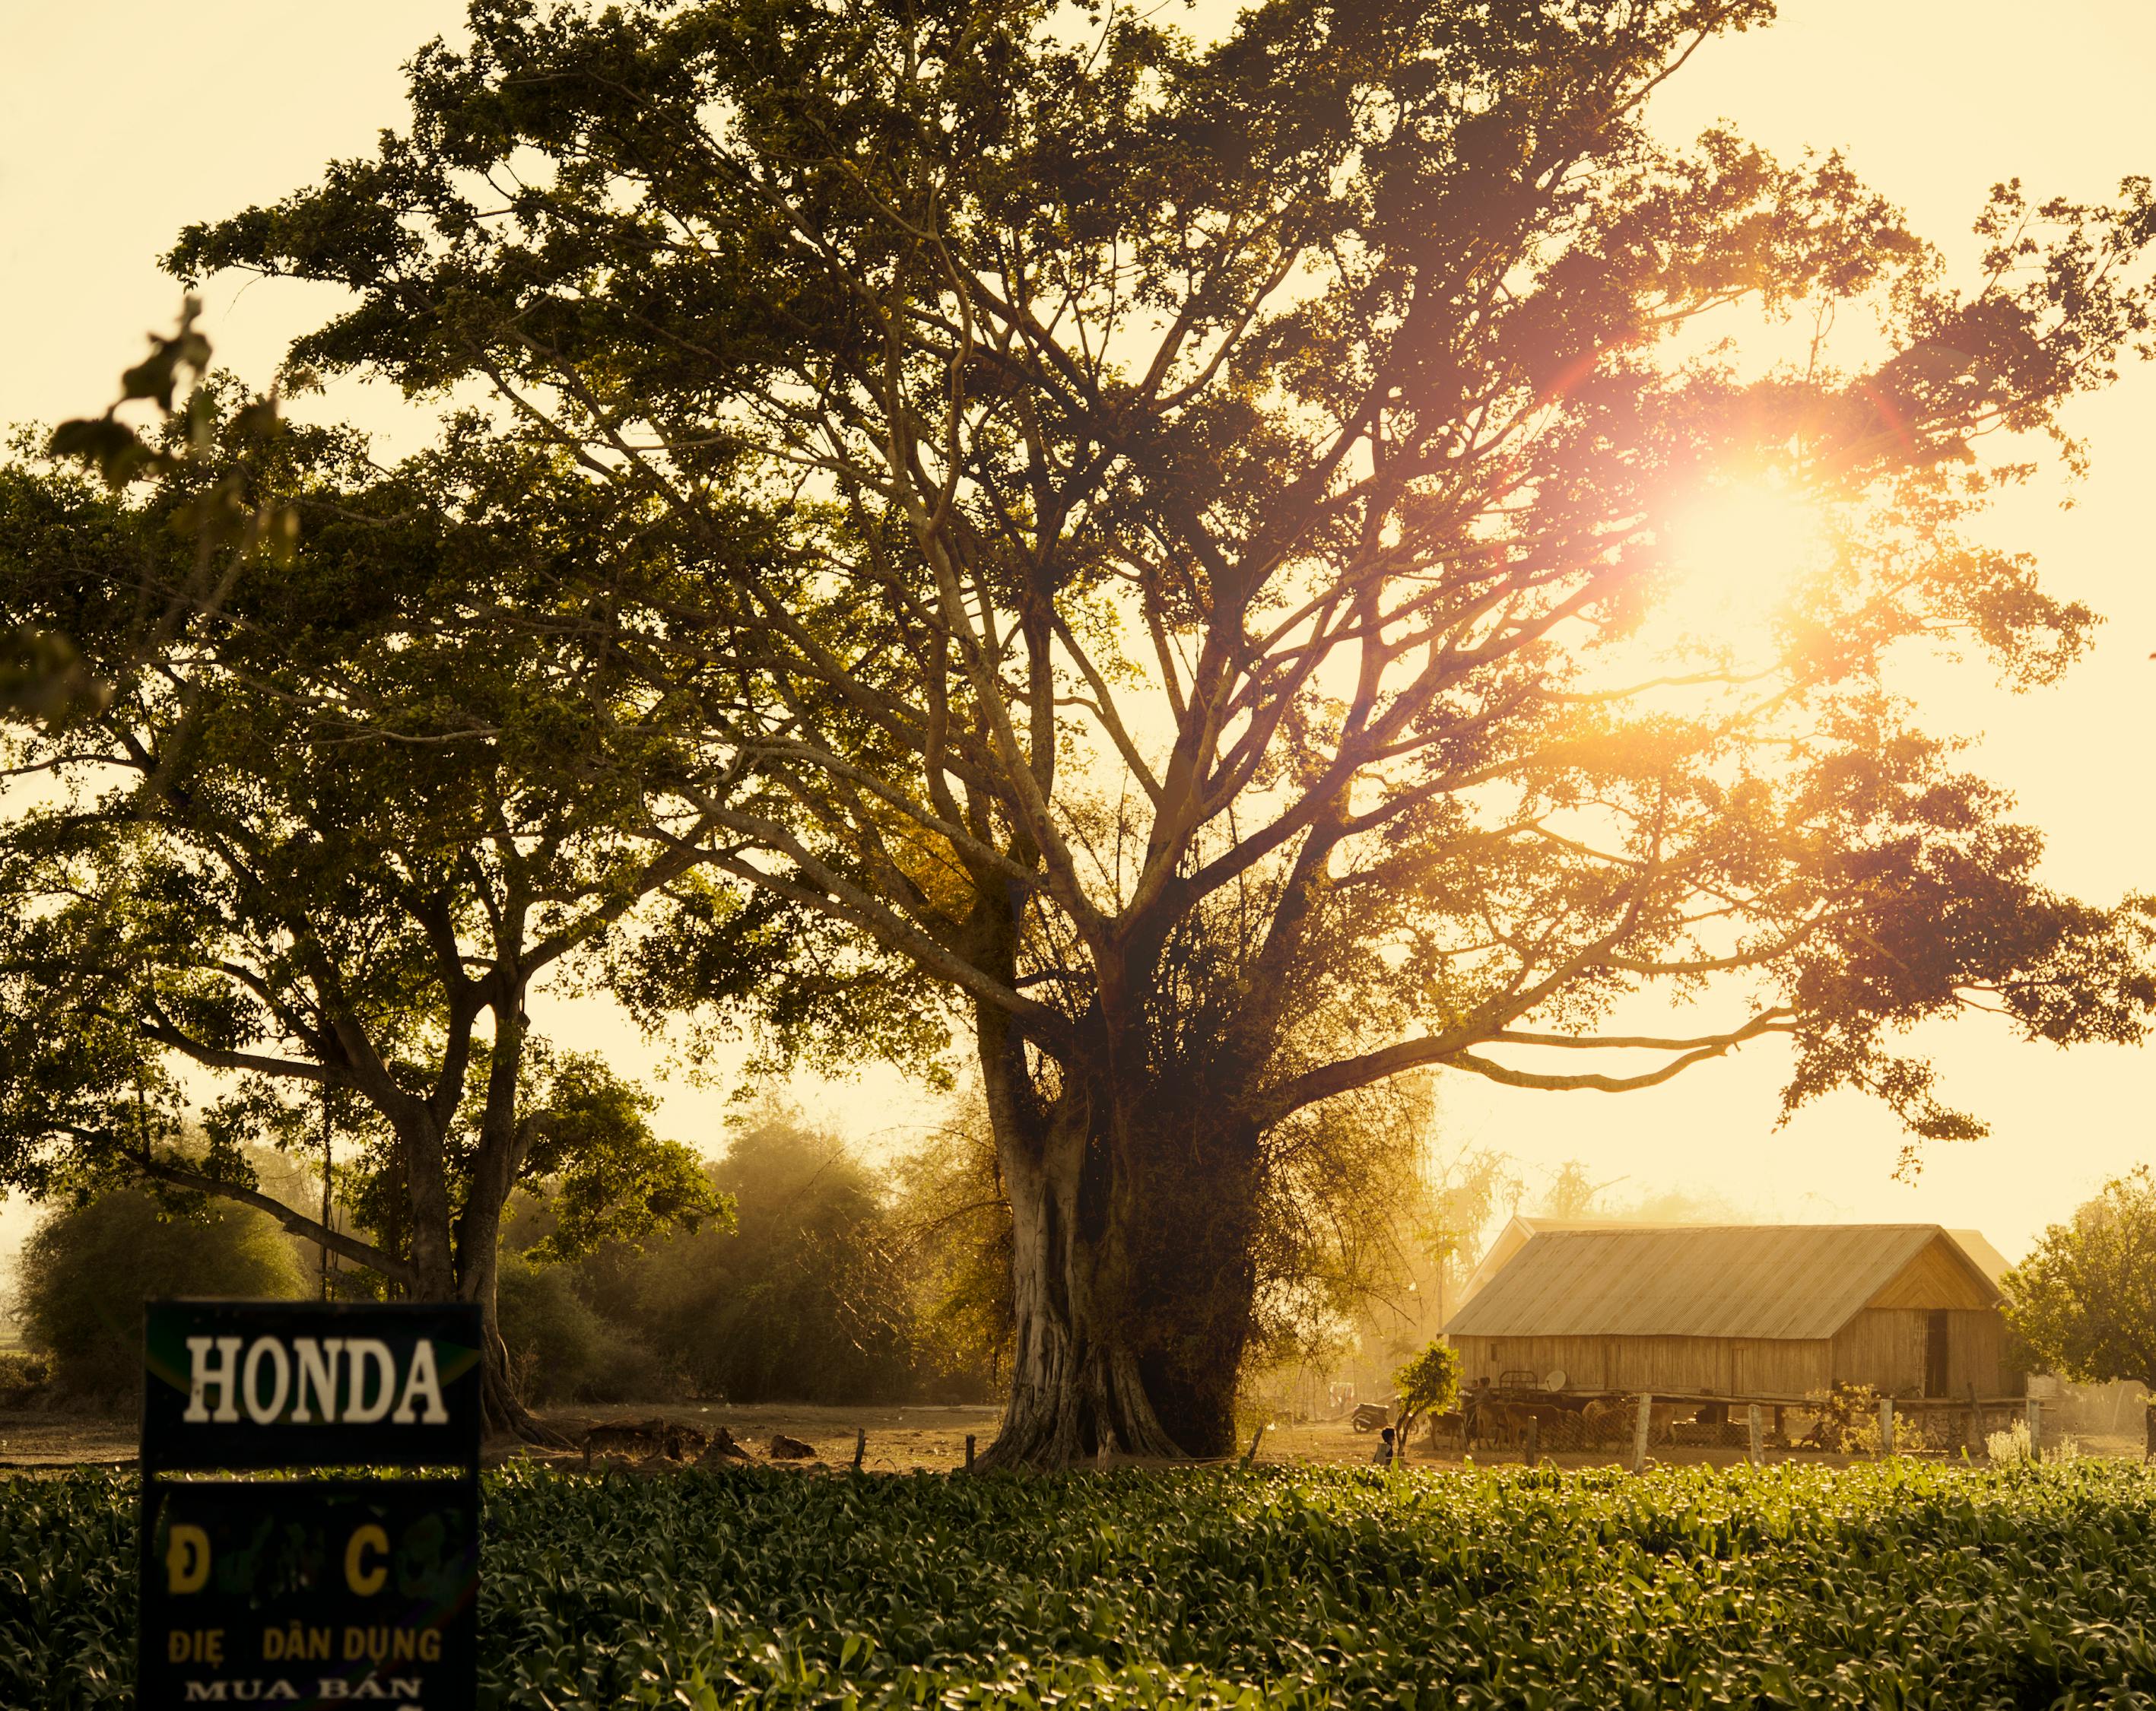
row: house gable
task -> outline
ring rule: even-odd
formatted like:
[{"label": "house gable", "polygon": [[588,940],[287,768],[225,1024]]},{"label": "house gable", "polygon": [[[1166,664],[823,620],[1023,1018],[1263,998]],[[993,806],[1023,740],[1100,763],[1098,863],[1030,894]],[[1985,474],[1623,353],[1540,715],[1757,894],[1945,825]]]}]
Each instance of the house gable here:
[{"label": "house gable", "polygon": [[1999,1290],[1948,1233],[1943,1231],[1865,1304],[1870,1309],[1984,1310],[1996,1307],[2003,1298]]}]

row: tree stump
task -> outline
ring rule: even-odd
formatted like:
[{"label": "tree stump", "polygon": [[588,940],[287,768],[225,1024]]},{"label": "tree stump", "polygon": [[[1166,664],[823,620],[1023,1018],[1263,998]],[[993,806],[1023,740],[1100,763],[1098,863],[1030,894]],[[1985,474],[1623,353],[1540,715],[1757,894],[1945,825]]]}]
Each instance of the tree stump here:
[{"label": "tree stump", "polygon": [[749,1461],[749,1452],[737,1441],[728,1428],[722,1425],[712,1427],[708,1442],[696,1465],[700,1467],[707,1468]]}]

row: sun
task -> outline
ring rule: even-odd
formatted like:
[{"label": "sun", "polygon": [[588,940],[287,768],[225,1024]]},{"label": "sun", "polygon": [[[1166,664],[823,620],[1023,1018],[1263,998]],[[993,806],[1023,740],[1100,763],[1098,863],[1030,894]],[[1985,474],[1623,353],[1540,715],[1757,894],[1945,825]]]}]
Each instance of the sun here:
[{"label": "sun", "polygon": [[1673,578],[1666,595],[1668,619],[1688,640],[1748,654],[1770,644],[1773,622],[1804,583],[1824,565],[1831,547],[1825,517],[1817,504],[1772,475],[1727,479],[1679,508],[1666,528],[1662,540]]}]

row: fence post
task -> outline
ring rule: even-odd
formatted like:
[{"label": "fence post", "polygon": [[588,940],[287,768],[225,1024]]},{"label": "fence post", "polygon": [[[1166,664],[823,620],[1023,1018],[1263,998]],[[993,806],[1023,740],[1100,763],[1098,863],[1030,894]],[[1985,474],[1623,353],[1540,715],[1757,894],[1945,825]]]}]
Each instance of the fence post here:
[{"label": "fence post", "polygon": [[851,1465],[854,1472],[860,1472],[864,1464],[865,1445],[865,1429],[857,1428],[857,1436]]},{"label": "fence post", "polygon": [[1972,1381],[1969,1386],[1969,1419],[1968,1439],[1969,1452],[1972,1459],[1983,1457],[1986,1447],[1982,1430],[1981,1415],[1975,1386]]},{"label": "fence post", "polygon": [[1883,1396],[1879,1399],[1880,1454],[1882,1457],[1895,1454],[1895,1418],[1893,1398]]},{"label": "fence post", "polygon": [[1748,1426],[1750,1462],[1755,1467],[1763,1463],[1763,1435],[1762,1410],[1758,1402],[1748,1405]]},{"label": "fence post", "polygon": [[2042,1402],[2036,1398],[2028,1398],[2025,1404],[2028,1432],[2032,1457],[2041,1457],[2042,1445],[2041,1429]]},{"label": "fence post", "polygon": [[975,1435],[967,1434],[964,1440],[964,1464],[967,1471],[970,1472],[973,1469],[975,1453]]},{"label": "fence post", "polygon": [[1636,1475],[1645,1472],[1651,1417],[1651,1395],[1642,1392],[1639,1399],[1637,1415],[1635,1428],[1631,1471]]},{"label": "fence post", "polygon": [[1539,1450],[1539,1418],[1531,1412],[1527,1421],[1524,1450],[1525,1465],[1532,1468],[1537,1465]]}]

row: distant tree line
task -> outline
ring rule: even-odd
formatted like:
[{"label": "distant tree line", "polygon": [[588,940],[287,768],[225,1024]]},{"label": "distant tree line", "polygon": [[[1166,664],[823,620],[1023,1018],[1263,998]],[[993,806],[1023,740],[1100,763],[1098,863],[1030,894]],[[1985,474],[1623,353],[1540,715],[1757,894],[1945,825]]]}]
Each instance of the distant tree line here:
[{"label": "distant tree line", "polygon": [[831,1128],[769,1101],[745,1113],[723,1155],[705,1167],[712,1193],[733,1207],[732,1220],[637,1241],[614,1239],[571,1262],[549,1262],[550,1206],[535,1197],[514,1208],[508,1233],[516,1256],[501,1277],[501,1320],[517,1384],[531,1403],[622,1400],[665,1395],[744,1403],[988,1400],[1006,1359],[1008,1307],[977,1322],[966,1313],[957,1287],[976,1267],[991,1269],[998,1231],[993,1204],[969,1211],[952,1202],[963,1138],[942,1132],[895,1167],[875,1165]]},{"label": "distant tree line", "polygon": [[145,1299],[177,1295],[285,1299],[304,1293],[307,1282],[302,1257],[272,1219],[252,1208],[215,1202],[175,1210],[144,1189],[117,1187],[49,1212],[17,1256],[12,1314],[32,1348],[46,1358],[39,1377],[49,1395],[69,1401],[112,1404],[139,1395],[142,1363],[142,1313]]},{"label": "distant tree line", "polygon": [[[752,1403],[988,1400],[1008,1369],[1008,1213],[993,1175],[993,1149],[964,1110],[892,1163],[874,1163],[836,1130],[768,1099],[743,1112],[722,1154],[701,1164],[701,1184],[716,1215],[656,1236],[614,1233],[588,1243],[560,1192],[521,1192],[511,1202],[500,1286],[500,1318],[519,1401],[531,1405],[681,1398]],[[141,1301],[162,1295],[296,1297],[321,1289],[317,1250],[260,1210],[177,1191],[116,1185],[55,1206],[18,1256],[11,1304],[55,1400],[112,1405],[133,1397],[140,1383]],[[250,1160],[263,1181],[295,1201],[311,1197],[313,1181],[270,1154]],[[372,1272],[346,1269],[327,1276],[339,1297],[380,1295],[383,1283]]]}]

